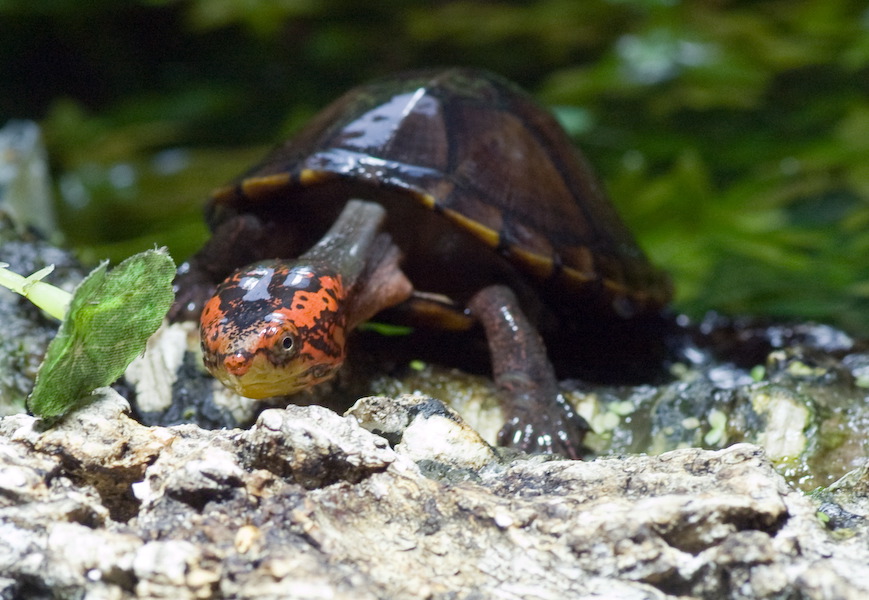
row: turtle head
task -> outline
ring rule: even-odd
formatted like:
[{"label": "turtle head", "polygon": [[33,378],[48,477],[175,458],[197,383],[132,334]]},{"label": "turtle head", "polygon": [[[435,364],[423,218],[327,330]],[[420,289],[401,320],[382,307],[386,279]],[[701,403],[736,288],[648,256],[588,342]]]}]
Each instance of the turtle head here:
[{"label": "turtle head", "polygon": [[200,329],[204,362],[209,371],[225,385],[242,396],[257,399],[289,395],[332,378],[344,361],[347,320],[344,289],[341,276],[329,270],[308,264],[277,261],[254,263],[235,272],[221,284],[203,309],[200,320]]}]

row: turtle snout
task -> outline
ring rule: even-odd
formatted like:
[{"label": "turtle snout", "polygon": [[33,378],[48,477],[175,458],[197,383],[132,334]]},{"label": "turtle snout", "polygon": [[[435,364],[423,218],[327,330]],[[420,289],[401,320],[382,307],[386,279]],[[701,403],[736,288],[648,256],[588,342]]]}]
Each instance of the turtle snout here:
[{"label": "turtle snout", "polygon": [[224,360],[224,366],[226,371],[230,374],[236,377],[241,377],[245,375],[250,368],[250,361],[246,353],[241,352],[237,352],[227,356]]}]

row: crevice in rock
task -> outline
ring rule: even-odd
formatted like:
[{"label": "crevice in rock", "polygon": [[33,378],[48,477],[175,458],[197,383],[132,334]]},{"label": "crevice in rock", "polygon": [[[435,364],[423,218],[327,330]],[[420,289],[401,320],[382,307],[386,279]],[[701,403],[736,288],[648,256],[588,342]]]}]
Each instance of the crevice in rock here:
[{"label": "crevice in rock", "polygon": [[62,454],[61,459],[63,468],[60,474],[66,476],[78,486],[91,486],[99,495],[103,506],[108,510],[110,518],[115,522],[126,523],[138,514],[141,503],[132,493],[132,484],[143,479],[146,466],[126,467],[97,468],[92,465],[84,465],[72,456]]},{"label": "crevice in rock", "polygon": [[[786,510],[776,515],[758,512],[750,507],[742,510],[735,509],[730,511],[727,517],[718,522],[697,522],[679,525],[671,529],[663,530],[659,529],[658,533],[665,542],[672,547],[695,556],[712,547],[719,545],[735,532],[756,531],[766,534],[772,539],[784,525],[789,516]],[[732,530],[722,536],[716,536],[712,530],[717,527],[725,527]]]},{"label": "crevice in rock", "polygon": [[0,597],[4,600],[56,600],[73,596],[65,596],[63,589],[58,586],[53,586],[47,583],[38,574],[25,574],[17,577],[13,588],[9,588],[2,590]]},{"label": "crevice in rock", "polygon": [[221,487],[190,489],[167,489],[167,494],[170,498],[186,505],[201,514],[209,503],[221,504],[229,502],[239,497],[239,491],[237,486],[228,483]]}]

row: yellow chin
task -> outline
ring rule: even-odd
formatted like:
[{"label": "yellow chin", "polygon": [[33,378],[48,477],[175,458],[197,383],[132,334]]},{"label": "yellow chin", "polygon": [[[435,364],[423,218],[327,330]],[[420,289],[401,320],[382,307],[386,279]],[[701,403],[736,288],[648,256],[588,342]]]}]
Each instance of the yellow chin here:
[{"label": "yellow chin", "polygon": [[278,366],[273,364],[265,357],[261,355],[256,355],[246,373],[240,376],[235,375],[223,369],[212,372],[223,384],[242,396],[257,400],[290,395],[332,378],[340,365],[311,365],[294,361],[286,365]]}]

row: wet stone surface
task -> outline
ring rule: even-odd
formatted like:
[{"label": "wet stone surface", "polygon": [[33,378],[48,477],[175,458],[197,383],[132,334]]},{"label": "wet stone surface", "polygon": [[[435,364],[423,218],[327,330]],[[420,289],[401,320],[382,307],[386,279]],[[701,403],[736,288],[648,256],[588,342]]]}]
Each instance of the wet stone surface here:
[{"label": "wet stone surface", "polygon": [[[586,462],[499,454],[477,437],[461,418],[430,398],[407,396],[394,401],[378,396],[360,401],[347,418],[317,406],[265,410],[250,429],[207,430],[193,425],[148,428],[129,418],[126,400],[106,389],[100,399],[46,432],[34,418],[21,414],[0,419],[0,598],[86,597],[91,598],[411,598],[502,597],[735,598],[864,598],[869,592],[865,470],[858,470],[819,500],[792,489],[773,467],[761,447],[740,443],[718,451],[688,448],[653,456],[612,457]],[[833,526],[817,512],[822,504],[851,515],[847,529]]]}]

